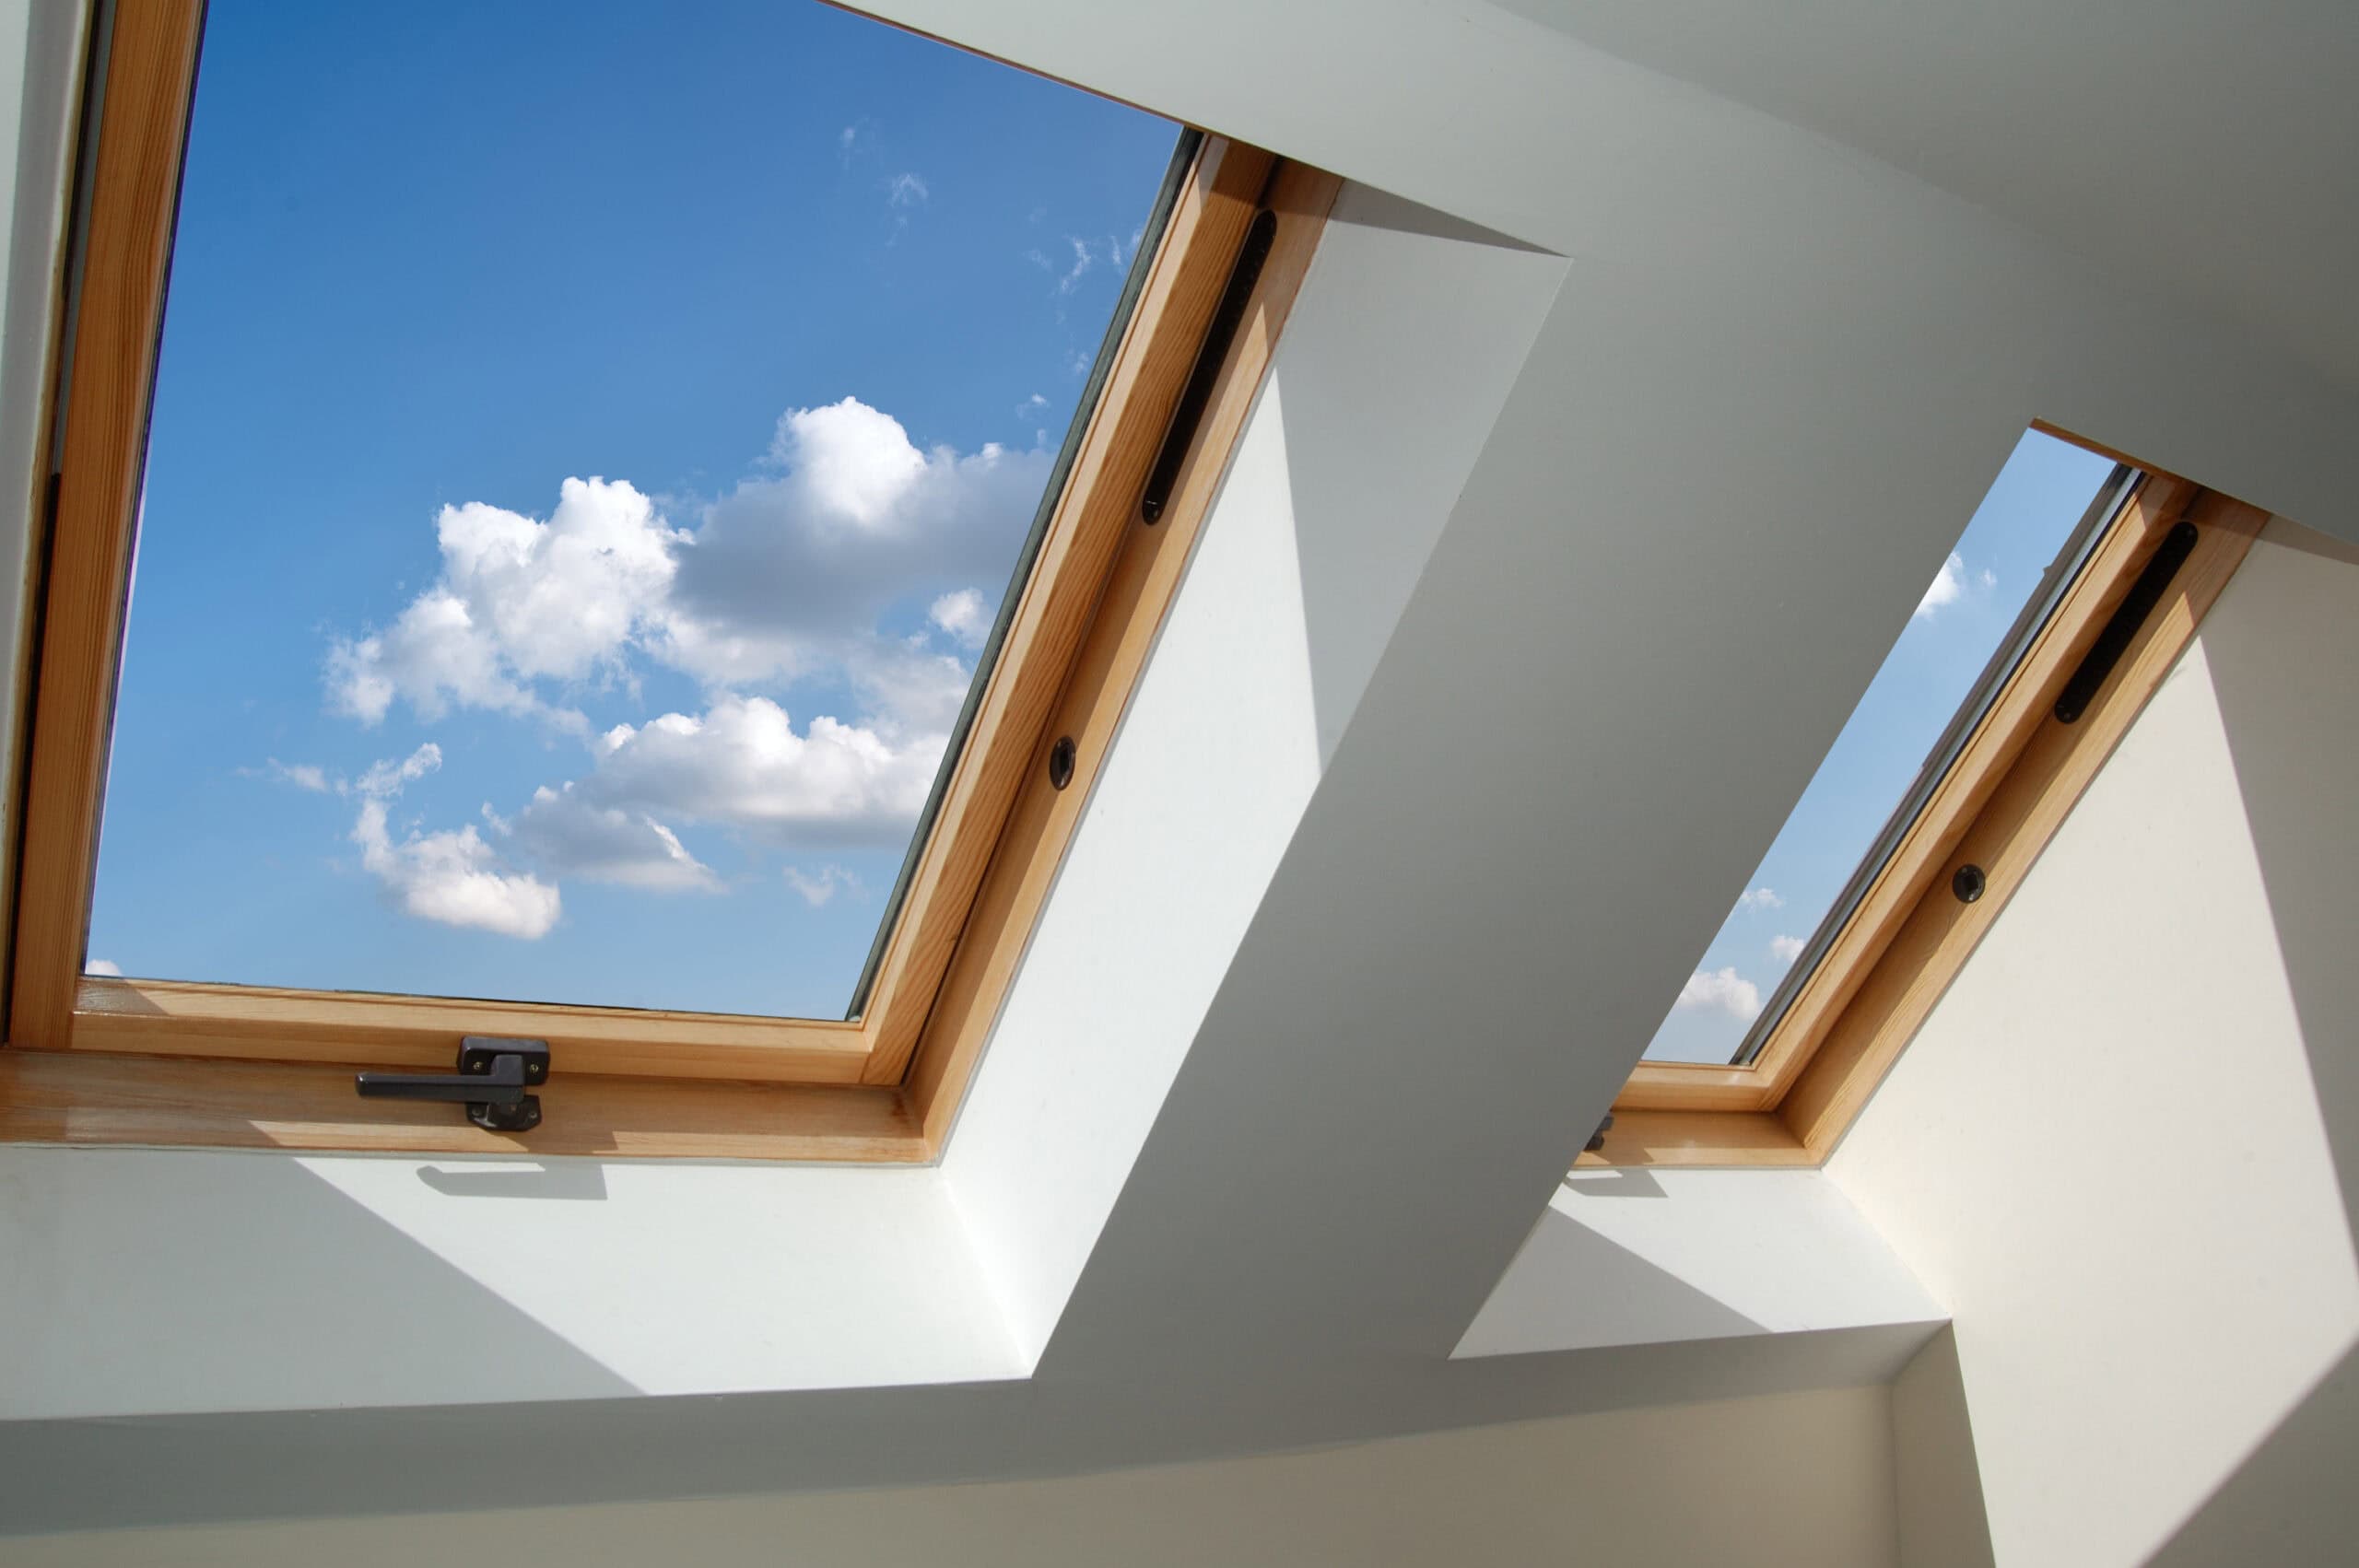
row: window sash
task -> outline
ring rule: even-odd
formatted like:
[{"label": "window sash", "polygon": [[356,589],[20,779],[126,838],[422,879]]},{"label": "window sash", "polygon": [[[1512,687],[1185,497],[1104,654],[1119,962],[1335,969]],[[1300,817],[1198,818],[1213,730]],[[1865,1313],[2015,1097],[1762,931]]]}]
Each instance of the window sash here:
[{"label": "window sash", "polygon": [[[1029,569],[1003,614],[998,648],[968,700],[965,742],[951,753],[876,947],[858,1018],[834,1021],[280,989],[81,976],[141,463],[203,9],[200,0],[148,0],[113,7],[77,184],[68,343],[56,355],[55,447],[10,949],[6,1050],[0,1050],[0,1140],[260,1144],[277,1147],[727,1155],[756,1158],[926,1159],[936,1152],[1221,476],[1315,246],[1339,181],[1239,143],[1191,134],[1193,154],[1171,193],[1160,241],[1139,265],[1096,373],[1101,394],[1070,442],[1062,486],[1043,508]],[[446,1071],[463,1034],[542,1037],[554,1052],[547,1117],[531,1134],[493,1134],[465,1124],[452,1107],[356,1098],[352,1068]],[[1264,208],[1276,214],[1276,237],[1165,511],[1150,527],[1137,504],[1250,222]],[[1077,742],[1071,788],[1051,788],[1044,763],[1056,737]]]},{"label": "window sash", "polygon": [[[1880,859],[1873,850],[1848,909],[1840,903],[1818,935],[1819,961],[1798,973],[1751,1061],[1729,1065],[1639,1062],[1613,1105],[1614,1125],[1580,1164],[1784,1165],[1821,1164],[2006,904],[2046,843],[2186,646],[2266,521],[2266,513],[2145,465],[2142,470],[2054,607],[2017,656],[1994,661],[1994,688],[1968,699],[1980,705],[1914,814]],[[2199,538],[2085,712],[2070,725],[2054,717],[2055,701],[2165,535],[2183,519],[2197,524]],[[1957,866],[1978,865],[1988,879],[1979,899],[1961,903],[1950,889]],[[2041,424],[2047,433],[2090,447],[2072,434]]]}]

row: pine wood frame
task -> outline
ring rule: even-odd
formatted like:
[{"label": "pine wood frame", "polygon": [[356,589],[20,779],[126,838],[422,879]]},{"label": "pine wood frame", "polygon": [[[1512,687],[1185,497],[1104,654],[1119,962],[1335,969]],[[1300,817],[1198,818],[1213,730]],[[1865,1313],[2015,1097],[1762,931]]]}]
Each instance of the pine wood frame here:
[{"label": "pine wood frame", "polygon": [[[2010,899],[2043,848],[2177,659],[2267,520],[2266,514],[2040,422],[2035,427],[2144,471],[2084,568],[1749,1067],[1640,1062],[1617,1097],[1602,1149],[1580,1155],[1578,1165],[1815,1165],[1823,1163]],[[2192,550],[2078,722],[2067,726],[2053,716],[2056,699],[2161,541],[2183,518],[2200,530]],[[1972,862],[1986,871],[1986,892],[1964,904],[1950,890],[1955,868]]]},{"label": "pine wood frame", "polygon": [[[52,418],[63,422],[32,662],[20,677],[29,708],[0,1070],[0,1141],[916,1162],[936,1155],[1261,382],[1339,183],[1333,177],[1208,135],[1181,189],[921,857],[861,1018],[836,1022],[286,990],[81,977],[139,475],[203,13],[203,0],[118,0],[99,95],[78,303]],[[556,1052],[545,1123],[528,1135],[491,1134],[466,1124],[451,1106],[357,1099],[354,1068],[449,1071],[461,1034],[538,1036]],[[1250,222],[1264,207],[1277,215],[1275,239],[1163,518],[1141,523],[1137,500]],[[1071,787],[1050,788],[1044,759],[1057,736],[1078,743]]]}]

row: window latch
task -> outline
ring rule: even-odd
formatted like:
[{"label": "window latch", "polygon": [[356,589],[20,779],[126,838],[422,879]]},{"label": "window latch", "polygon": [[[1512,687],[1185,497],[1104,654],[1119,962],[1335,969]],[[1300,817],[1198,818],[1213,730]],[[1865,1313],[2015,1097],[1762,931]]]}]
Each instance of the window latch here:
[{"label": "window latch", "polygon": [[540,1097],[526,1091],[546,1082],[551,1056],[546,1040],[468,1036],[462,1040],[454,1075],[366,1072],[356,1074],[356,1089],[360,1096],[464,1104],[469,1120],[489,1131],[522,1132],[536,1127],[541,1119]]}]

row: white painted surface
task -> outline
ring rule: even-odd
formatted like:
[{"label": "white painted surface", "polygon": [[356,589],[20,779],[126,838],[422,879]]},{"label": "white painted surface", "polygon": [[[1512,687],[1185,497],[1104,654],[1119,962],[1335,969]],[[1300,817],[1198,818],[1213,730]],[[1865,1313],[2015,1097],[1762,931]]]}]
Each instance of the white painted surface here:
[{"label": "white painted surface", "polygon": [[1958,1365],[1954,1328],[1945,1328],[1925,1346],[1894,1381],[1890,1392],[1893,1430],[1894,1487],[1901,1561],[1910,1568],[1993,1568],[1994,1559],[1971,1422]]},{"label": "white painted surface", "polygon": [[1895,1259],[1887,1245],[1822,1171],[1652,1170],[1578,1170],[1567,1179],[1453,1353],[1463,1358],[1763,1333],[1792,1333],[1875,1324],[1920,1324],[1930,1336],[1948,1316]]},{"label": "white painted surface", "polygon": [[407,1568],[429,1562],[562,1562],[581,1568],[669,1563],[822,1562],[848,1567],[927,1563],[1018,1568],[1229,1564],[1297,1568],[1426,1568],[1443,1563],[1504,1568],[1580,1562],[1880,1568],[1895,1561],[1884,1392],[1860,1388],[1522,1423],[1308,1453],[1028,1482],[611,1506],[98,1533],[11,1541],[13,1568],[255,1568],[335,1563],[346,1568]]},{"label": "white painted surface", "polygon": [[[2359,552],[2272,522],[2184,656],[1912,1044],[1828,1169],[1954,1315],[1957,1352],[1998,1562],[2092,1565],[2145,1562],[2256,1451],[2359,1341],[2359,1263],[2354,1263],[2349,1198],[2359,1153],[2359,989],[2350,962],[2359,924]],[[2351,1519],[2347,1496],[2283,1497],[2289,1512]],[[2338,1430],[2359,1426],[2346,1378]]]},{"label": "white painted surface", "polygon": [[1347,187],[1338,202],[1220,496],[1034,937],[944,1162],[944,1176],[1007,1301],[1015,1333],[1032,1357],[1044,1347],[1138,1152],[1520,365],[1534,327],[1563,280],[1564,263],[1379,193]]},{"label": "white painted surface", "polygon": [[2341,0],[2177,1],[2164,27],[2151,0],[1978,0],[1970,5],[1900,0],[1502,0],[1502,5],[1610,52],[1846,142],[2063,242],[2107,270],[2157,277],[2347,380],[2359,373],[2359,322],[2349,310],[2349,280],[2359,274],[2359,116],[2348,87],[2359,40],[2359,14]]},{"label": "white painted surface", "polygon": [[980,1381],[1024,1376],[1031,1363],[1018,1354],[933,1170],[764,1169],[583,1160],[510,1163],[0,1148],[0,1224],[8,1259],[0,1280],[0,1404],[8,1419],[565,1399]]}]

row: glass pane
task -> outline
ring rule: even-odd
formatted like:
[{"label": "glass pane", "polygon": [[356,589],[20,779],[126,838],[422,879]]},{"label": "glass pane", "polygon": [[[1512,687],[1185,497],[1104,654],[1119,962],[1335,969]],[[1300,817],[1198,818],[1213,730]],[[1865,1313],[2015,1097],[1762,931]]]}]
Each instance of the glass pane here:
[{"label": "glass pane", "polygon": [[810,1016],[843,1013],[1175,151],[1174,124],[816,3],[278,6],[217,0],[209,12],[167,310],[88,954],[92,970],[156,977]]},{"label": "glass pane", "polygon": [[2113,467],[2109,461],[2034,431],[2024,436],[1764,859],[1643,1054],[1651,1060],[1727,1064],[1871,848],[2055,559],[2067,545]]}]

